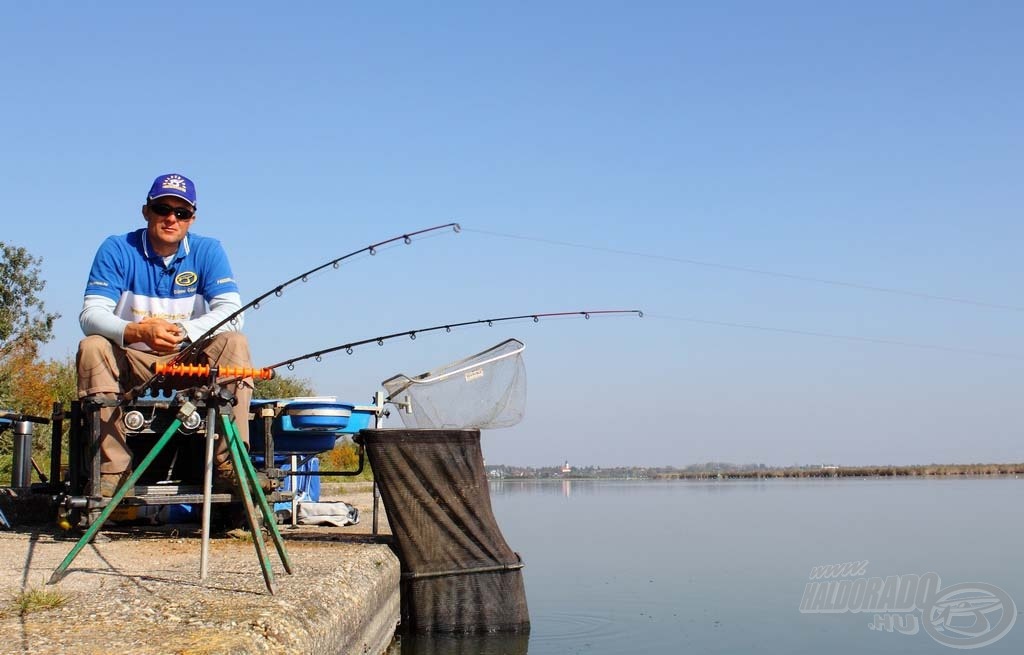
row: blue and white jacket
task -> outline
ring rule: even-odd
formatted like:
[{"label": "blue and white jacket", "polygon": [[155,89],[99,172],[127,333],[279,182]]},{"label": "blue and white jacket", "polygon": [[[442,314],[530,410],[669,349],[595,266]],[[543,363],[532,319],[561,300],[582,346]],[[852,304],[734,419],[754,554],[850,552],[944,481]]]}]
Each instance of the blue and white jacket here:
[{"label": "blue and white jacket", "polygon": [[[218,240],[190,233],[181,241],[176,255],[166,259],[152,250],[148,241],[146,227],[129,233],[108,237],[97,250],[89,275],[80,322],[85,335],[100,334],[123,346],[123,330],[128,322],[139,322],[146,318],[159,318],[182,325],[190,339],[195,339],[241,306],[239,291],[225,252]],[[242,325],[241,315],[238,320],[222,327],[219,331],[240,330]],[[128,347],[149,350],[144,343],[135,343]]]}]

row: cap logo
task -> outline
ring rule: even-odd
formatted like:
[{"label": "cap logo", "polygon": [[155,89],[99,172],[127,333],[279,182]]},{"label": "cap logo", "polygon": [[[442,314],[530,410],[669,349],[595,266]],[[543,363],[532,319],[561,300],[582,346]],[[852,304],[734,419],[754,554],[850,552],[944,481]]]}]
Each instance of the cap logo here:
[{"label": "cap logo", "polygon": [[166,177],[162,183],[162,188],[166,190],[171,190],[178,191],[184,194],[187,194],[187,187],[185,179],[178,175],[171,175]]}]

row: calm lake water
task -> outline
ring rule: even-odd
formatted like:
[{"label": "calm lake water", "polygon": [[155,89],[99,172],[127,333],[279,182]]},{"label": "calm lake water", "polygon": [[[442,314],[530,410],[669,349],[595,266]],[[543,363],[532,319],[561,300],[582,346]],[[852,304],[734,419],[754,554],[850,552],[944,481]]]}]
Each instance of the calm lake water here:
[{"label": "calm lake water", "polygon": [[[508,543],[522,555],[532,628],[529,639],[403,639],[401,655],[435,653],[543,655],[573,653],[952,653],[976,643],[980,653],[1024,653],[1024,620],[1014,623],[1024,609],[1024,529],[1021,522],[1024,479],[949,479],[927,480],[839,479],[815,481],[725,481],[493,482],[491,489],[494,510]],[[808,590],[815,566],[860,562],[820,579]],[[870,608],[902,611],[859,611],[867,602]]]}]

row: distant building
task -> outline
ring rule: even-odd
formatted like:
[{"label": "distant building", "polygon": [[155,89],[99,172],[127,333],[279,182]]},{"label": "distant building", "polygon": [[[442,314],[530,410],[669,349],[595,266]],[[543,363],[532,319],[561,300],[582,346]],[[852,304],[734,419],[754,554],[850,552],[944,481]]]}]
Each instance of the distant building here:
[{"label": "distant building", "polygon": [[564,474],[568,474],[572,472],[572,468],[569,464],[567,460],[566,460],[560,470],[560,471],[564,476]]}]

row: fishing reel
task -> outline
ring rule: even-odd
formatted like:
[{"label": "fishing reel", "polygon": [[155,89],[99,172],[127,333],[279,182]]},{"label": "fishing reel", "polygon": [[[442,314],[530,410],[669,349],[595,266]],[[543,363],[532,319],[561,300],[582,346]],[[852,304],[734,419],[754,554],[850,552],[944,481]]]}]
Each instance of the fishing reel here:
[{"label": "fishing reel", "polygon": [[[163,417],[160,410],[164,410],[168,418],[174,416],[176,407],[183,405],[183,400],[170,404],[157,401],[150,403],[144,399],[133,402],[125,411],[121,419],[124,426],[129,433],[155,432],[154,423],[159,423]],[[185,417],[182,421],[180,429],[184,432],[192,433],[203,427],[203,419],[196,411]]]},{"label": "fishing reel", "polygon": [[[149,431],[153,431],[151,427],[156,417],[157,408],[152,406],[148,417],[139,409],[131,409],[125,412],[122,418],[122,422],[127,430],[132,433],[139,433]],[[183,418],[179,429],[182,433],[192,434],[204,428],[205,422],[199,412],[192,412]]]}]

